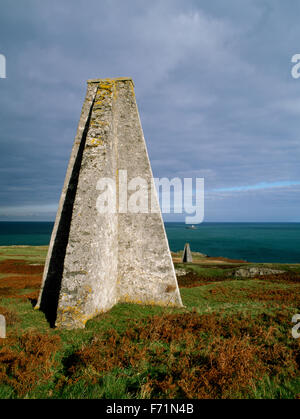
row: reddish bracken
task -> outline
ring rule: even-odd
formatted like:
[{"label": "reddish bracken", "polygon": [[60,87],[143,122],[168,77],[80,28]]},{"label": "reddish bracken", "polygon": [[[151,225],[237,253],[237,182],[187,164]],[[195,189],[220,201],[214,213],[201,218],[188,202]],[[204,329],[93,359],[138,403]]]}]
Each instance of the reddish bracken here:
[{"label": "reddish bracken", "polygon": [[0,382],[11,386],[16,392],[18,396],[23,397],[32,390],[38,384],[46,383],[53,375],[53,367],[55,364],[54,356],[60,345],[60,338],[57,336],[52,336],[45,334],[32,333],[28,332],[18,338],[3,339],[0,343]]},{"label": "reddish bracken", "polygon": [[133,322],[122,334],[113,329],[97,337],[88,345],[79,350],[68,359],[68,369],[69,383],[85,377],[91,379],[91,374],[96,378],[116,368],[121,370],[133,368],[146,376],[145,381],[141,388],[141,395],[148,397],[221,398],[242,397],[251,391],[265,374],[276,377],[287,370],[292,378],[299,372],[299,361],[300,357],[299,344],[291,339],[284,343],[279,343],[278,339],[282,333],[279,327],[283,324],[289,325],[291,313],[283,311],[281,316],[260,315],[254,324],[252,316],[223,317],[219,315],[175,314],[162,317],[157,316],[143,321]]},{"label": "reddish bracken", "polygon": [[[11,260],[0,261],[0,274],[7,274],[0,278],[0,297],[5,297],[26,299],[31,298],[33,299],[38,297],[38,291],[40,288],[42,280],[43,265],[29,265],[25,260],[11,259]],[[26,289],[30,290],[26,293],[22,292],[20,295],[20,290],[26,290]],[[32,289],[37,290],[36,292],[29,291]]]}]

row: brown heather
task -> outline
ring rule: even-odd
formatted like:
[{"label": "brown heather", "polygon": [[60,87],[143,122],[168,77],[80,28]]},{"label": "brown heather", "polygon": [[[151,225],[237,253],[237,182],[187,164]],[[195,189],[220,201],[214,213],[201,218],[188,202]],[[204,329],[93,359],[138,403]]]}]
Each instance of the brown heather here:
[{"label": "brown heather", "polygon": [[253,324],[252,316],[223,318],[218,315],[201,315],[196,314],[168,315],[164,317],[155,316],[143,322],[133,322],[123,334],[112,330],[101,336],[94,338],[92,342],[78,351],[70,357],[68,369],[69,383],[77,381],[85,376],[95,382],[104,374],[115,369],[122,370],[133,368],[145,377],[141,390],[144,397],[220,398],[243,397],[255,388],[255,384],[266,374],[275,378],[280,376],[283,370],[294,378],[299,371],[300,350],[299,343],[290,339],[280,344],[277,337],[283,337],[279,328],[284,317],[285,324],[290,323],[290,316],[287,312],[277,316],[260,315],[259,324]]},{"label": "brown heather", "polygon": [[37,385],[45,383],[53,377],[53,368],[55,364],[54,356],[60,345],[60,337],[40,334],[33,334],[29,332],[17,338],[0,339],[0,382],[11,386],[21,398],[33,389]]},{"label": "brown heather", "polygon": [[[204,291],[205,301],[218,304],[215,312],[199,315],[196,310],[179,314],[165,314],[148,317],[144,314],[137,320],[127,319],[126,328],[103,330],[103,320],[108,319],[114,325],[118,316],[108,313],[94,320],[94,331],[87,330],[78,335],[58,332],[46,334],[40,333],[39,325],[27,320],[31,327],[30,332],[20,335],[20,323],[24,316],[32,316],[32,308],[25,310],[20,301],[37,298],[43,269],[43,265],[30,265],[24,260],[14,260],[0,261],[0,274],[7,274],[0,279],[0,298],[11,302],[8,309],[3,302],[0,311],[6,318],[9,333],[7,339],[0,339],[0,384],[13,389],[13,397],[37,397],[42,394],[46,397],[81,397],[83,387],[90,390],[99,386],[99,395],[103,397],[101,391],[106,375],[125,382],[124,396],[144,398],[243,398],[252,396],[266,377],[276,390],[283,388],[286,380],[290,382],[300,375],[300,339],[296,340],[291,337],[291,319],[296,307],[300,307],[300,294],[297,287],[299,276],[291,272],[281,275],[261,276],[259,285],[255,280],[240,287],[225,282],[232,279],[226,275],[204,276],[191,272],[179,279],[180,288],[192,288],[215,283]],[[253,314],[230,314],[226,308],[228,303],[248,306],[249,302],[258,303],[263,313],[253,309]],[[273,394],[268,386],[266,394],[270,397],[282,397],[279,393]],[[298,397],[296,390],[286,397]],[[71,392],[79,385],[78,393]],[[277,285],[272,288],[272,282]]]}]

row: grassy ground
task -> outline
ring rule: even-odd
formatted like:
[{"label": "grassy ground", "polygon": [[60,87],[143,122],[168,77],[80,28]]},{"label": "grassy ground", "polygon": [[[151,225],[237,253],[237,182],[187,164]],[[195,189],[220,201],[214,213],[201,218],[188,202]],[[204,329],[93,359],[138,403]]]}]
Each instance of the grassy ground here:
[{"label": "grassy ground", "polygon": [[175,264],[176,270],[187,273],[177,277],[185,307],[181,309],[166,309],[158,307],[122,304],[88,322],[85,329],[71,331],[50,329],[42,312],[32,309],[40,284],[47,247],[1,247],[0,252],[0,313],[5,315],[7,322],[7,339],[0,339],[0,398],[275,398],[300,398],[300,339],[293,339],[291,332],[293,315],[300,312],[300,265],[275,265],[286,272],[282,275],[270,275],[242,280],[234,279],[234,270],[241,266],[241,261],[209,260],[199,257],[194,264]]}]

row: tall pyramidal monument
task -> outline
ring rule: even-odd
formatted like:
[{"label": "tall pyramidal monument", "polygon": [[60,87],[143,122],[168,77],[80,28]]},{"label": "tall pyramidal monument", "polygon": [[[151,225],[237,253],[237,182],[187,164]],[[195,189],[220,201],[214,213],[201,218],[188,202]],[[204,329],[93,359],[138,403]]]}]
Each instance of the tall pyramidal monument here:
[{"label": "tall pyramidal monument", "polygon": [[[128,302],[148,305],[175,306],[183,306],[156,193],[150,164],[135,98],[133,81],[129,78],[88,80],[87,91],[65,179],[55,223],[52,234],[44,271],[42,286],[36,308],[43,311],[51,325],[62,328],[84,328],[86,321],[101,313],[107,311],[118,302]],[[98,184],[99,179],[108,178],[115,180],[117,187],[116,195],[118,202],[120,185],[119,178],[121,171],[127,173],[128,182],[133,178],[144,178],[152,192],[151,209],[148,213],[131,213],[123,209],[112,212],[102,213],[97,210]]]}]

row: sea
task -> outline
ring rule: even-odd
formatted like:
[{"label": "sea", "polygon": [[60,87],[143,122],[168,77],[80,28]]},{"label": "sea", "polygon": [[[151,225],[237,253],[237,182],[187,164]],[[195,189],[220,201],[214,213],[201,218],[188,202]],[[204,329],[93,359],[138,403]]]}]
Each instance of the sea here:
[{"label": "sea", "polygon": [[[192,251],[204,253],[209,256],[230,258],[252,262],[281,263],[300,263],[300,223],[204,223],[197,225],[195,229],[187,229],[184,223],[177,223],[166,222],[165,226],[170,248],[174,252],[183,250],[185,243],[189,243]],[[48,245],[53,227],[53,222],[0,222],[0,246],[17,245],[30,245],[35,246]]]}]

